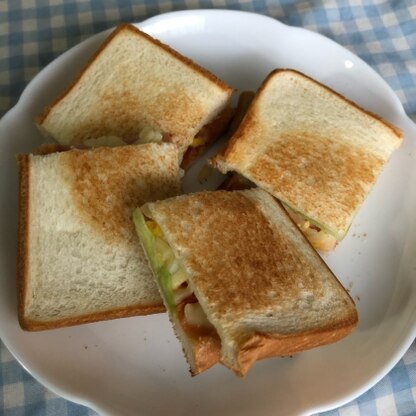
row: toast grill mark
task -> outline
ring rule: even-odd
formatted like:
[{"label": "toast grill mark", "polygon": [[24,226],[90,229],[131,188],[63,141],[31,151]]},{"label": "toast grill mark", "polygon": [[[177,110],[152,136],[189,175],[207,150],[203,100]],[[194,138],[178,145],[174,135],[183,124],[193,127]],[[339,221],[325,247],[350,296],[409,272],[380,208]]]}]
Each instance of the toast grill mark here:
[{"label": "toast grill mark", "polygon": [[[198,286],[203,286],[206,296],[212,299],[217,299],[216,313],[227,314],[245,307],[253,311],[260,310],[272,302],[278,303],[288,297],[297,295],[298,289],[295,282],[302,276],[302,283],[313,289],[314,296],[319,296],[313,271],[309,272],[301,257],[290,248],[286,247],[286,238],[275,239],[269,223],[254,203],[243,196],[237,196],[241,200],[236,204],[236,194],[232,198],[225,195],[221,198],[221,218],[216,217],[214,222],[210,218],[210,213],[220,205],[214,205],[209,197],[204,198],[201,208],[190,198],[176,202],[175,212],[171,212],[167,206],[166,217],[161,206],[157,209],[163,216],[167,226],[175,236],[175,247],[193,246],[192,253],[184,253],[198,280]],[[263,250],[252,252],[245,250],[245,246],[251,246],[263,245]],[[198,224],[198,233],[190,233],[182,230],[193,229],[192,224]],[[193,212],[192,218],[182,218],[180,212]],[[280,241],[281,247],[270,247],[270,241]],[[223,280],[227,281],[227,292],[223,290]],[[237,227],[239,220],[244,222],[244,227]],[[205,238],[207,233],[213,237],[209,239]],[[277,285],[281,291],[276,291]]]},{"label": "toast grill mark", "polygon": [[[138,139],[138,132],[149,125],[163,133],[171,133],[182,140],[189,135],[188,129],[199,124],[201,115],[204,111],[201,104],[195,99],[187,95],[180,87],[171,88],[167,94],[163,86],[158,87],[153,81],[149,88],[143,88],[139,96],[131,92],[127,85],[116,91],[104,92],[97,98],[100,109],[89,113],[79,125],[74,133],[74,143],[83,142],[87,138],[95,138],[110,135],[120,136],[130,142]],[[156,94],[152,91],[158,89],[162,92]],[[172,130],[173,126],[175,131],[165,131]],[[146,114],[150,115],[149,119]]]},{"label": "toast grill mark", "polygon": [[[137,94],[132,94],[126,86],[118,91],[106,92],[99,96],[100,111],[93,111],[83,117],[73,134],[75,143],[79,143],[89,139],[112,135],[119,136],[129,142],[139,139],[138,132],[148,125],[164,133],[172,133],[182,139],[188,136],[188,128],[199,124],[199,119],[204,110],[198,101],[186,95],[179,87],[169,91],[169,96],[164,95],[163,88],[160,96],[154,98],[154,103],[149,104],[148,99],[138,97]],[[175,126],[176,132],[165,131],[165,127]],[[149,91],[142,90],[143,97],[153,93]],[[146,119],[146,114],[151,114],[151,120]],[[157,87],[152,83],[153,89]]]},{"label": "toast grill mark", "polygon": [[147,153],[132,149],[128,146],[114,150],[103,148],[87,151],[67,152],[61,154],[62,166],[62,171],[71,189],[72,198],[84,220],[109,241],[123,241],[127,243],[136,242],[136,237],[131,218],[131,214],[135,207],[154,199],[172,196],[177,193],[176,184],[176,170],[173,163],[169,168],[170,173],[163,171],[161,166],[168,165],[167,157],[160,155],[157,161]]},{"label": "toast grill mark", "polygon": [[[383,165],[383,161],[359,148],[354,146],[345,144],[338,140],[317,138],[306,132],[298,132],[284,135],[281,139],[270,144],[265,152],[252,161],[249,170],[251,176],[265,182],[279,193],[285,195],[286,201],[296,208],[309,213],[320,212],[320,220],[330,223],[342,212],[348,214],[361,203]],[[333,200],[333,190],[337,195],[337,199]],[[301,201],[301,207],[295,201]],[[325,207],[325,213],[320,204]]]}]

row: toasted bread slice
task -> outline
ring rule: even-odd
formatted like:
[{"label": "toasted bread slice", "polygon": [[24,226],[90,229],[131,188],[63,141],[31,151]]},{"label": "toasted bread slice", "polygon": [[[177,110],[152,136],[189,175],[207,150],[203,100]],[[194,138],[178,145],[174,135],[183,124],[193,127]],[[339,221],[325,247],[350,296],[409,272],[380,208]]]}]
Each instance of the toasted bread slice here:
[{"label": "toasted bread slice", "polygon": [[[358,316],[353,300],[290,218],[279,202],[264,191],[256,188],[242,191],[218,191],[197,193],[146,204],[133,215],[143,245],[149,257],[178,338],[182,341],[192,374],[197,374],[220,361],[239,375],[244,375],[257,360],[268,357],[289,355],[338,340],[350,333],[356,327]],[[157,246],[160,250],[153,250],[151,245]]]},{"label": "toasted bread slice", "polygon": [[232,93],[232,88],[211,73],[167,46],[130,24],[121,24],[114,30],[88,62],[86,66],[67,89],[38,116],[37,123],[42,131],[62,144],[77,144],[104,136],[119,136],[127,143],[164,140],[172,141],[178,144],[182,151],[186,150],[199,130],[217,116],[226,106]]},{"label": "toasted bread slice", "polygon": [[180,192],[180,183],[182,172],[179,166],[179,154],[175,145],[166,143],[108,148],[104,147],[91,150],[73,150],[43,155],[21,155],[18,159],[20,170],[20,196],[18,264],[19,300],[19,322],[25,330],[41,330],[115,318],[159,312],[165,309],[131,221],[133,208],[142,203],[176,195]]},{"label": "toasted bread slice", "polygon": [[318,82],[294,70],[275,70],[265,80],[258,91],[244,119],[221,155],[215,158],[216,166],[223,171],[236,171],[270,193],[283,202],[296,213],[300,214],[339,240],[345,236],[354,216],[372,187],[383,167],[392,153],[402,143],[402,133],[395,127],[365,110]]}]

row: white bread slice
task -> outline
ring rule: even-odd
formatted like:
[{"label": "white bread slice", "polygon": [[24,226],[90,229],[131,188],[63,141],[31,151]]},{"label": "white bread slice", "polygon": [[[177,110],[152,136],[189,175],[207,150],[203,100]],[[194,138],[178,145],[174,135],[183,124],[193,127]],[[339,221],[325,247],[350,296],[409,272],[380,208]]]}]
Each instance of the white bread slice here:
[{"label": "white bread slice", "polygon": [[205,330],[199,334],[192,333],[182,315],[183,302],[177,305],[175,314],[170,314],[176,334],[181,341],[193,375],[197,374],[220,361],[239,375],[245,375],[256,360],[268,357],[290,355],[311,348],[336,341],[346,336],[356,327],[358,317],[354,302],[321,258],[311,246],[280,204],[265,191],[255,188],[249,190],[204,192],[180,196],[143,205],[142,211],[157,223],[180,264],[189,276],[188,283],[214,328],[217,334]]},{"label": "white bread slice", "polygon": [[244,119],[221,155],[216,156],[215,162],[220,170],[238,172],[282,201],[295,211],[310,219],[339,240],[345,236],[354,216],[374,184],[384,165],[392,153],[402,143],[402,133],[394,126],[366,111],[322,84],[294,70],[275,70],[265,80],[258,91]]},{"label": "white bread slice", "polygon": [[164,307],[131,221],[132,210],[138,204],[179,194],[182,172],[179,166],[179,154],[175,145],[166,143],[153,143],[112,148],[103,147],[92,150],[74,150],[44,155],[19,155],[20,179],[19,246],[18,267],[19,295],[19,322],[25,330],[40,330],[115,318],[153,313],[163,311]]},{"label": "white bread slice", "polygon": [[111,34],[91,58],[85,67],[68,88],[49,105],[37,119],[37,123],[42,132],[63,144],[77,144],[104,136],[118,136],[128,143],[136,142],[144,129],[155,132],[159,139],[163,136],[179,144],[182,150],[186,149],[198,131],[217,116],[226,107],[233,89],[205,69],[130,24],[121,24]]}]

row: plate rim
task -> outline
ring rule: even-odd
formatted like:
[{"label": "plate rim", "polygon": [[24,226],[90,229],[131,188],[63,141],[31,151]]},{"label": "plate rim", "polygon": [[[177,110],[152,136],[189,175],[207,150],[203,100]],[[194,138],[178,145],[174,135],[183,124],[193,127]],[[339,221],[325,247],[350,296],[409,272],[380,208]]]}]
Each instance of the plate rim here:
[{"label": "plate rim", "polygon": [[[364,65],[372,71],[385,85],[399,103],[398,109],[402,116],[404,124],[410,120],[409,128],[416,128],[413,122],[405,112],[403,106],[395,92],[379,74],[364,61],[353,53],[331,39],[305,28],[287,25],[271,17],[251,12],[236,10],[206,9],[195,9],[193,10],[186,10],[163,13],[133,24],[141,28],[155,21],[167,18],[173,18],[179,15],[184,15],[212,13],[249,15],[269,20],[279,24],[286,30],[301,30],[330,42],[343,49],[358,59]],[[0,331],[2,341],[9,351],[30,374],[43,385],[63,398],[88,407],[101,413],[106,414],[106,410],[100,406],[86,398],[72,395],[55,387],[54,384],[28,369],[24,362],[24,358],[20,359],[14,352],[14,348],[10,347],[7,336],[5,338],[1,324]],[[397,363],[413,342],[410,335],[408,341],[395,355],[394,359],[389,361],[389,365],[385,366],[385,371],[374,377],[369,381],[364,389],[360,388],[353,393],[338,402],[331,402],[316,408],[306,409],[307,412],[325,411],[337,408],[350,401],[358,397],[366,391],[371,388],[387,374]],[[82,44],[89,42],[94,43],[99,38],[112,31],[113,27],[94,34],[61,54],[38,72],[34,78],[28,83],[14,106],[4,114],[0,122],[1,127],[13,111],[18,111],[24,100],[26,94],[30,94],[31,86],[36,84],[37,77],[44,71],[54,65],[58,59],[65,59],[66,54],[71,54],[75,48],[80,48]],[[414,327],[414,331],[413,339],[416,335],[416,323]]]}]

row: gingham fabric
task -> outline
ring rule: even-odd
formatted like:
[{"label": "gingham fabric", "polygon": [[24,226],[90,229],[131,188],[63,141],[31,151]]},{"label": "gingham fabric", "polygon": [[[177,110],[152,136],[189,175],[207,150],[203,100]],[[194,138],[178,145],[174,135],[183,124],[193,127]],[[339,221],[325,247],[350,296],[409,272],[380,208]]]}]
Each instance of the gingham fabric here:
[{"label": "gingham fabric", "polygon": [[[113,26],[122,21],[134,23],[167,11],[203,8],[223,8],[250,11],[268,15],[286,24],[308,28],[333,39],[359,56],[376,70],[393,88],[401,100],[407,113],[416,121],[416,0],[359,0],[327,1],[261,0],[257,1],[241,0],[186,0],[174,1],[166,0],[122,1],[18,0],[8,1],[0,0],[0,116],[15,104],[25,86],[39,70],[61,53],[93,34]],[[0,415],[9,416],[67,416],[96,415],[93,411],[60,398],[44,388],[23,369],[0,341]],[[405,416],[416,415],[416,342],[389,374],[370,390],[354,401],[338,409],[321,414],[327,416]]]}]

